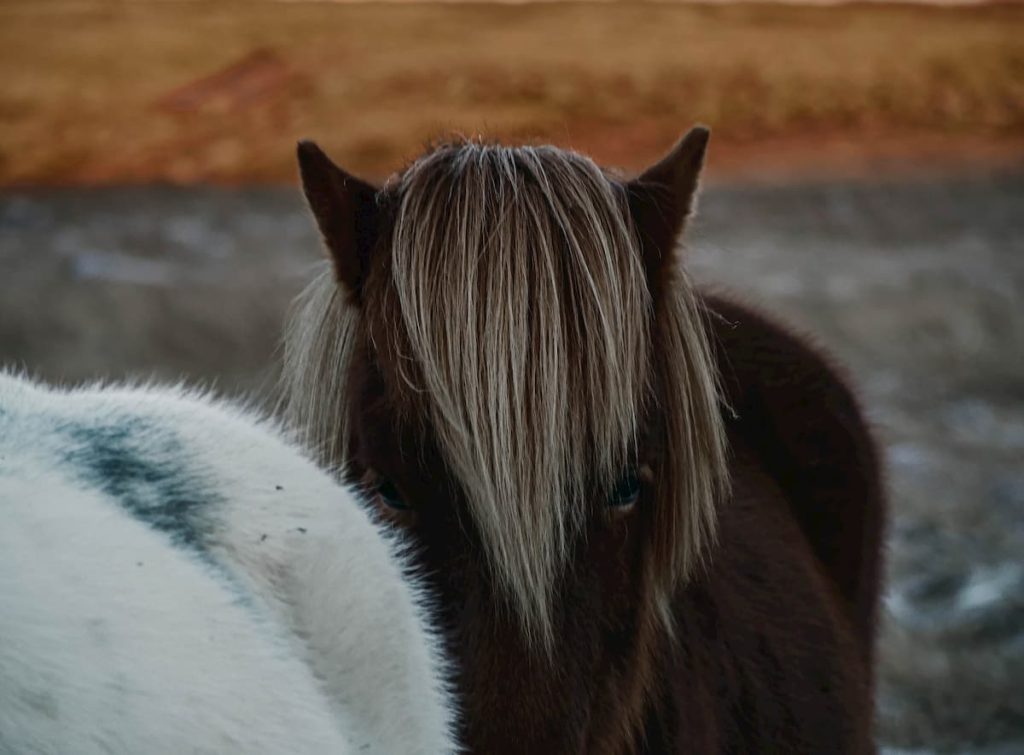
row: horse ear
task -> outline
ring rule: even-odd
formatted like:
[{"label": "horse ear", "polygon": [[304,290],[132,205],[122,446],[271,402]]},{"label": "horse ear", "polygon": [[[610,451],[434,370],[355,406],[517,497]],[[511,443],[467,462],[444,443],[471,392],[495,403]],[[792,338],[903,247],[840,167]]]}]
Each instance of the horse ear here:
[{"label": "horse ear", "polygon": [[300,141],[297,147],[297,156],[304,193],[315,218],[333,264],[337,280],[358,296],[365,281],[371,254],[377,238],[379,222],[379,209],[377,203],[378,189],[342,170],[313,141]]},{"label": "horse ear", "polygon": [[665,263],[673,259],[677,241],[694,207],[697,187],[710,135],[709,128],[696,126],[680,139],[668,154],[626,185],[630,210],[639,233],[645,265],[649,279],[654,279],[663,271]]}]

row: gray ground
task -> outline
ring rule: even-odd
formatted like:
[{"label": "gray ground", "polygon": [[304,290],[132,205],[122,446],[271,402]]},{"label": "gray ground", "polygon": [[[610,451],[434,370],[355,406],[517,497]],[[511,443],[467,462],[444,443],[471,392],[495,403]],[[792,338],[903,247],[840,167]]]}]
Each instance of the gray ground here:
[{"label": "gray ground", "polygon": [[[704,194],[700,219],[691,238],[693,268],[701,280],[726,287],[787,317],[839,356],[852,370],[887,451],[893,512],[888,563],[889,585],[881,661],[880,734],[893,751],[1024,752],[1024,175],[923,183],[813,185],[778,188],[713,188]],[[149,189],[0,194],[0,360],[54,380],[152,375],[214,382],[227,393],[271,389],[276,340],[287,303],[308,277],[319,247],[295,191]]]}]

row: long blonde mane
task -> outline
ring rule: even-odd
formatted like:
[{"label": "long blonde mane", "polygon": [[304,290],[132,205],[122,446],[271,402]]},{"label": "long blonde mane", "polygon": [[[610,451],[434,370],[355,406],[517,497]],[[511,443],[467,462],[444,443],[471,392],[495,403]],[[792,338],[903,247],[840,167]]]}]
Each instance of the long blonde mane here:
[{"label": "long blonde mane", "polygon": [[[647,410],[666,412],[667,450],[675,456],[653,474],[661,508],[653,547],[670,577],[661,586],[666,593],[692,570],[713,534],[715,504],[724,484],[724,446],[714,368],[699,306],[689,283],[680,275],[656,319],[637,238],[622,189],[586,157],[549,147],[504,147],[464,143],[439,148],[414,163],[391,190],[397,197],[387,248],[391,256],[388,280],[369,281],[362,306],[386,327],[375,335],[374,348],[389,350],[410,404],[433,429],[445,460],[460,482],[492,570],[532,637],[551,641],[553,595],[585,516],[588,499],[609,489],[635,457],[641,420]],[[305,294],[286,337],[285,377],[289,412],[328,462],[343,465],[348,422],[344,393],[347,370],[362,313],[325,274]]]}]

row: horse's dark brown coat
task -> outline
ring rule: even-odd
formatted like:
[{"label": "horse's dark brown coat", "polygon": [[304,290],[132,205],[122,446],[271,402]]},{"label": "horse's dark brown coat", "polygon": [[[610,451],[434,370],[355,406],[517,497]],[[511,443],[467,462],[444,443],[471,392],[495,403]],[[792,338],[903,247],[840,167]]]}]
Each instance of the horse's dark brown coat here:
[{"label": "horse's dark brown coat", "polygon": [[[429,428],[399,409],[403,400],[395,380],[397,356],[369,345],[387,342],[373,306],[373,280],[387,280],[390,261],[382,240],[360,268],[338,271],[366,301],[363,337],[349,375],[352,427],[349,473],[355,481],[371,472],[390,478],[411,506],[410,512],[383,512],[409,531],[437,594],[464,708],[462,738],[470,753],[860,753],[872,751],[872,665],[884,506],[876,451],[852,393],[817,350],[754,310],[718,297],[704,296],[730,411],[725,411],[731,458],[732,497],[721,506],[718,542],[701,573],[679,588],[670,609],[675,619],[674,637],[665,631],[651,596],[658,563],[649,554],[656,505],[645,497],[629,514],[609,514],[597,507],[561,584],[554,612],[556,646],[550,656],[525,640],[518,619],[493,587],[478,534]],[[658,410],[648,416],[649,438],[641,440],[641,456],[659,456]],[[647,245],[670,243],[677,228],[640,227]],[[653,276],[673,275],[670,267],[648,263]],[[386,240],[387,217],[374,219]],[[651,280],[652,292],[667,289],[663,280]],[[630,200],[637,223],[645,222],[634,201]]]}]

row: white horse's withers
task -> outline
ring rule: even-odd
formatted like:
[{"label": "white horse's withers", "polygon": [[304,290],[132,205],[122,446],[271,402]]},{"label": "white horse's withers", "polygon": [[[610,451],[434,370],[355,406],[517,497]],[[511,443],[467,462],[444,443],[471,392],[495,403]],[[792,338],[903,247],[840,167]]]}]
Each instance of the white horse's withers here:
[{"label": "white horse's withers", "polygon": [[179,390],[147,388],[90,388],[60,392],[0,373],[0,749],[0,753],[453,753],[453,710],[438,639],[431,632],[424,598],[409,574],[398,544],[373,524],[351,493],[310,462],[273,427],[243,410]]}]

